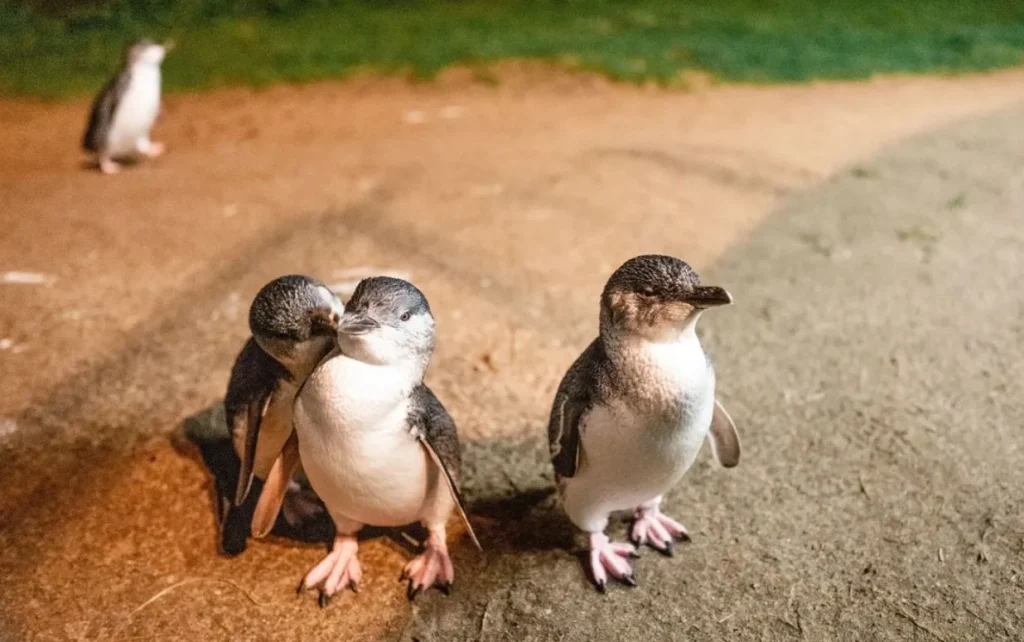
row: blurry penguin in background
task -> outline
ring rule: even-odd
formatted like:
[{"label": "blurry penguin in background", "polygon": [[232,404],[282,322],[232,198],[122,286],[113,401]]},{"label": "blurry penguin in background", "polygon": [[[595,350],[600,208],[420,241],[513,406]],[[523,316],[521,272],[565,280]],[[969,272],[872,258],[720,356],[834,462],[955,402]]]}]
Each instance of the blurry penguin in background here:
[{"label": "blurry penguin in background", "polygon": [[122,67],[118,74],[108,82],[93,103],[87,128],[82,143],[84,149],[96,155],[99,167],[103,173],[112,174],[121,171],[117,159],[142,156],[153,159],[164,152],[164,144],[150,140],[150,132],[160,110],[161,98],[161,65],[167,52],[173,48],[173,43],[158,44],[148,40],[143,40],[129,47]]}]

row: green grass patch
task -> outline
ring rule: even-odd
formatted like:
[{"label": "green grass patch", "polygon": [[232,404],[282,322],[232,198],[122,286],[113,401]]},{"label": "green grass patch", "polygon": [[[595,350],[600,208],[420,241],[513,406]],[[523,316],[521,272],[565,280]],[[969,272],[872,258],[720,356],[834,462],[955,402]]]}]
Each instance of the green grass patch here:
[{"label": "green grass patch", "polygon": [[241,84],[260,85],[339,78],[364,69],[429,78],[451,64],[486,65],[509,58],[561,61],[626,81],[673,84],[686,71],[704,71],[721,80],[765,83],[864,78],[881,73],[951,73],[986,70],[1018,65],[1024,60],[1024,0],[683,0],[504,0],[118,0],[86,5],[54,15],[0,1],[0,94],[61,98],[94,92],[115,69],[125,43],[139,36],[174,37],[180,45],[165,62],[165,87],[174,90]]}]

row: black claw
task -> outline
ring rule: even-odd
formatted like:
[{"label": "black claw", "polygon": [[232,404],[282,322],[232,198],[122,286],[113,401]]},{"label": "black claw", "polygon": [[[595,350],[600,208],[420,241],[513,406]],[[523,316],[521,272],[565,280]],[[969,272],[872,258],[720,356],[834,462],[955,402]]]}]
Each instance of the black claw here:
[{"label": "black claw", "polygon": [[353,593],[359,593],[359,584],[355,582],[350,582],[350,587]]},{"label": "black claw", "polygon": [[641,555],[639,547],[629,553],[629,556],[634,559],[638,559],[641,558]]},{"label": "black claw", "polygon": [[326,608],[329,602],[329,598],[324,591],[320,591],[318,598],[318,604],[321,609]]},{"label": "black claw", "polygon": [[452,583],[446,583],[438,585],[438,589],[447,596],[450,596],[452,591]]},{"label": "black claw", "polygon": [[599,592],[603,594],[606,593],[607,588],[605,582],[595,582],[596,587]]},{"label": "black claw", "polygon": [[636,587],[637,583],[632,575],[623,577],[621,581],[628,586],[632,587]]},{"label": "black claw", "polygon": [[407,597],[411,602],[421,590],[422,587],[416,586],[411,582],[410,583],[407,592]]},{"label": "black claw", "polygon": [[305,579],[303,578],[299,583],[296,589],[296,595],[302,595],[303,592],[305,587]]},{"label": "black claw", "polygon": [[674,550],[673,546],[671,542],[669,542],[662,548],[655,548],[660,553],[667,557],[674,557]]},{"label": "black claw", "polygon": [[680,533],[678,537],[679,541],[687,542],[691,542],[691,537],[689,533],[683,532],[684,533]]}]

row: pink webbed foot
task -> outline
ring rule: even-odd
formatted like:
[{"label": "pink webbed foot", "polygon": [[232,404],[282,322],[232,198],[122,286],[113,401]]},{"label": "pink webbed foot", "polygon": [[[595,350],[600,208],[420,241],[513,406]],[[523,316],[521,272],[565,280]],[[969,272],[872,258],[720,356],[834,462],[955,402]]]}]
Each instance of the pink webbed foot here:
[{"label": "pink webbed foot", "polygon": [[608,574],[631,587],[636,585],[633,575],[633,570],[627,558],[638,557],[635,547],[627,543],[612,543],[604,533],[590,533],[590,542],[589,561],[593,580],[599,591],[605,592]]},{"label": "pink webbed foot", "polygon": [[681,524],[661,512],[658,506],[644,507],[637,509],[631,531],[631,539],[639,546],[646,544],[665,555],[670,556],[674,555],[673,544],[674,540],[687,541],[691,538],[686,528]]},{"label": "pink webbed foot", "polygon": [[110,159],[104,158],[99,161],[99,167],[102,173],[109,175],[118,173],[122,170],[120,164]]},{"label": "pink webbed foot", "polygon": [[138,144],[137,148],[140,154],[141,154],[147,158],[153,159],[159,157],[165,152],[166,148],[165,144],[160,142],[144,141]]},{"label": "pink webbed foot", "polygon": [[448,594],[454,579],[454,571],[452,562],[447,549],[444,531],[439,529],[430,531],[424,552],[412,559],[404,568],[401,578],[409,580],[407,594],[411,601],[419,592],[436,584],[444,593]]},{"label": "pink webbed foot", "polygon": [[354,592],[358,592],[358,585],[362,578],[362,572],[357,556],[358,543],[354,535],[339,535],[335,539],[331,552],[308,573],[299,587],[299,591],[315,588],[319,588],[319,603],[321,607],[326,606],[329,597],[336,593],[340,589],[350,585]]}]

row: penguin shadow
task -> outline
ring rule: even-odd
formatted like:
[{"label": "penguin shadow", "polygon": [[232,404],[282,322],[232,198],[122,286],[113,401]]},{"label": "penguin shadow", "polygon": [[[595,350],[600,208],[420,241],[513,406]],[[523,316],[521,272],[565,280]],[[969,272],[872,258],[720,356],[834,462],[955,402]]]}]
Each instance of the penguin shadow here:
[{"label": "penguin shadow", "polygon": [[[573,531],[570,523],[557,508],[549,471],[545,471],[546,449],[539,441],[480,440],[464,445],[463,492],[467,500],[467,513],[486,553],[542,551],[573,548]],[[210,478],[210,514],[217,524],[217,548],[223,555],[234,557],[245,551],[251,538],[251,520],[264,482],[256,478],[246,499],[240,506],[234,506],[233,501],[240,465],[224,416],[222,403],[218,402],[187,417],[180,422],[175,445],[177,451],[196,462]],[[307,510],[298,518],[282,509],[269,536],[297,545],[330,545],[334,537],[334,526],[322,502],[309,489],[304,489]],[[384,537],[411,554],[419,552],[428,532],[419,523],[398,527],[365,526],[357,535],[360,541]]]},{"label": "penguin shadow", "polygon": [[482,498],[471,502],[468,508],[469,518],[476,529],[486,552],[536,552],[569,549],[574,545],[571,524],[557,508],[555,501],[555,489],[551,487],[526,490],[512,495]]},{"label": "penguin shadow", "polygon": [[[96,159],[83,159],[78,164],[80,171],[86,171],[102,175],[99,163]],[[142,159],[131,157],[121,159],[117,159],[117,164],[124,170],[130,170],[142,165]]]},{"label": "penguin shadow", "polygon": [[568,519],[559,508],[546,443],[539,439],[502,439],[488,438],[464,443],[463,464],[463,492],[468,501],[467,512],[487,552],[538,552],[556,550],[571,550],[574,546],[575,531]]},{"label": "penguin shadow", "polygon": [[[217,548],[224,555],[232,557],[244,552],[251,537],[251,520],[264,482],[255,478],[245,501],[240,506],[234,506],[233,500],[241,463],[235,450],[224,416],[222,403],[218,402],[187,417],[179,425],[179,432],[174,440],[177,451],[197,463],[211,479],[209,498],[212,518],[216,521],[218,537]],[[269,535],[300,544],[318,544],[332,542],[334,534],[334,527],[319,499],[310,493],[306,498],[310,504],[302,520],[289,519],[284,509],[278,516]]]}]

